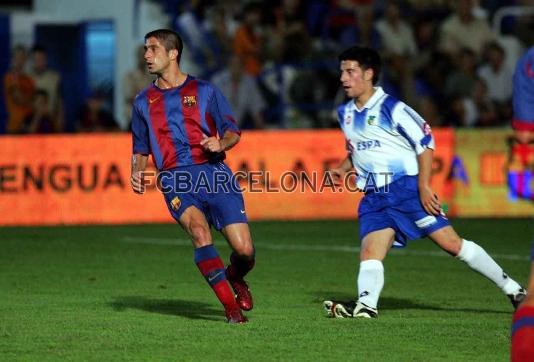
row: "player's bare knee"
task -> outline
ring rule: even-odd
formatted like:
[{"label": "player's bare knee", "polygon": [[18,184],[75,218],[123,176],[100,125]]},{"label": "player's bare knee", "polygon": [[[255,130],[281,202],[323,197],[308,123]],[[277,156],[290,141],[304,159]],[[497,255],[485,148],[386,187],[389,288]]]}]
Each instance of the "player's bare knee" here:
[{"label": "player's bare knee", "polygon": [[460,253],[462,247],[463,241],[460,237],[456,236],[452,238],[452,249],[451,251],[455,257],[456,256]]},{"label": "player's bare knee", "polygon": [[254,248],[251,241],[250,242],[242,244],[238,247],[234,249],[234,251],[238,257],[243,258],[249,259],[253,257],[254,255]]},{"label": "player's bare knee", "polygon": [[196,247],[200,247],[208,245],[212,243],[209,228],[201,223],[193,222],[189,226],[188,230],[193,242]]},{"label": "player's bare knee", "polygon": [[463,243],[462,239],[456,235],[455,235],[448,237],[444,242],[440,243],[441,248],[448,253],[453,256],[457,256],[459,254],[462,247],[462,243]]}]

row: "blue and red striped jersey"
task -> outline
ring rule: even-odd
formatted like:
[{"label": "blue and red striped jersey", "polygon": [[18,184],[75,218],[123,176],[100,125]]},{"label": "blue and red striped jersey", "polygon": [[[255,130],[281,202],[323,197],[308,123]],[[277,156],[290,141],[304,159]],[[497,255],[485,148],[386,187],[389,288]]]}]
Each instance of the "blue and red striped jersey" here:
[{"label": "blue and red striped jersey", "polygon": [[186,80],[181,86],[167,89],[161,89],[152,84],[139,93],[134,100],[132,112],[132,126],[133,154],[151,154],[158,170],[165,170],[177,167],[203,163],[213,160],[224,159],[224,153],[215,154],[204,150],[200,143],[203,138],[213,136],[221,137],[228,131],[241,133],[234,119],[230,106],[220,91],[214,86],[207,82],[188,75]]},{"label": "blue and red striped jersey", "polygon": [[513,77],[513,106],[514,114],[512,126],[517,130],[534,131],[534,45],[521,57],[517,63]]}]

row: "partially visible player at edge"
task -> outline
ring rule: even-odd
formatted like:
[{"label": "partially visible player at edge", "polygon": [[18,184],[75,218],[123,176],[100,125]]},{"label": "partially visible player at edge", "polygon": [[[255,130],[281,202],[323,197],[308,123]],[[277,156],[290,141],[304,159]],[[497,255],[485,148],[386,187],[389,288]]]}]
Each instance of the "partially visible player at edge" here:
[{"label": "partially visible player at edge", "polygon": [[432,159],[435,146],[430,127],[415,111],[402,102],[387,94],[381,88],[375,86],[380,76],[381,62],[379,54],[371,48],[355,46],[346,50],[339,56],[341,75],[340,80],[347,95],[351,100],[338,108],[339,123],[344,133],[349,151],[345,160],[331,172],[336,180],[344,180],[346,173],[354,169],[357,174],[356,181],[357,187],[366,193],[358,209],[361,241],[359,273],[357,279],[359,300],[350,302],[324,301],[324,306],[328,316],[341,318],[354,317],[377,318],[379,297],[384,284],[384,268],[382,262],[393,245],[405,246],[408,241],[427,236],[442,249],[492,281],[509,297],[515,308],[525,296],[525,290],[504,272],[502,268],[475,242],[461,238],[450,225],[441,208],[440,202],[430,185]]},{"label": "partially visible player at edge", "polygon": [[514,314],[512,324],[512,337],[511,360],[513,362],[531,362],[534,358],[534,245],[531,254],[531,266],[530,279],[528,287],[528,292],[526,297]]},{"label": "partially visible player at edge", "polygon": [[[145,59],[149,72],[157,75],[157,79],[135,97],[132,112],[133,155],[132,162],[131,186],[135,193],[144,193],[143,173],[150,153],[159,172],[158,180],[162,186],[165,201],[172,216],[191,237],[194,248],[194,261],[224,307],[228,323],[246,323],[247,319],[240,310],[250,310],[253,306],[253,300],[247,285],[243,278],[253,267],[255,262],[255,253],[245,213],[244,202],[240,190],[232,186],[233,174],[222,161],[225,157],[225,153],[240,141],[240,132],[234,120],[228,103],[219,90],[209,83],[182,72],[179,65],[183,45],[181,37],[172,30],[160,29],[145,34]],[[210,226],[214,227],[223,234],[233,250],[230,259],[230,265],[226,268],[213,244]],[[190,187],[206,180],[210,181],[210,186],[196,189]],[[212,182],[226,179],[225,188],[218,187]],[[185,173],[189,178],[187,185],[183,182]]]},{"label": "partially visible player at edge", "polygon": [[[531,47],[519,60],[516,65],[513,81],[513,101],[514,117],[512,125],[517,141],[525,145],[534,141],[534,47]],[[513,318],[512,327],[512,339],[511,358],[512,362],[524,362],[534,360],[534,244],[531,254],[532,261],[531,265],[530,280],[528,288],[528,294],[524,301],[515,313]]]},{"label": "partially visible player at edge", "polygon": [[516,65],[513,77],[513,114],[512,128],[514,129],[516,138],[519,142],[525,144],[534,141],[534,46],[529,48],[525,54],[519,59]]}]

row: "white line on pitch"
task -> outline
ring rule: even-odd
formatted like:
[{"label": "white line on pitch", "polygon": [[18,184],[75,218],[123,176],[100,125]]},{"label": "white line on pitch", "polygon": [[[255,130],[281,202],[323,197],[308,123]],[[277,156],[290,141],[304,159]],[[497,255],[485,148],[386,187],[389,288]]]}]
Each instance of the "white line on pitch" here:
[{"label": "white line on pitch", "polygon": [[[264,242],[254,242],[255,246],[262,249],[281,251],[305,251],[346,252],[357,253],[360,249],[359,247],[343,245],[334,245],[318,244],[314,245],[306,244],[275,244]],[[125,236],[119,239],[123,242],[139,244],[163,245],[186,246],[191,246],[191,242],[189,239],[179,238],[150,238]],[[423,256],[426,257],[451,257],[443,251],[421,251],[395,248],[391,251],[391,255]],[[499,259],[527,261],[531,259],[527,255],[507,254],[490,254],[495,258]]]}]

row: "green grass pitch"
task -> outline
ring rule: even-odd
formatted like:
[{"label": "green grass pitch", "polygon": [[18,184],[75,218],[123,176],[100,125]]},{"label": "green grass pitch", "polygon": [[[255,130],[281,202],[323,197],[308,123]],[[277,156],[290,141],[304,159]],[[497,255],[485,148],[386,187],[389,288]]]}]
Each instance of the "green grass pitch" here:
[{"label": "green grass pitch", "polygon": [[[493,284],[441,251],[428,240],[413,241],[406,249],[392,251],[385,261],[386,281],[379,307],[379,320],[341,320],[325,318],[321,302],[326,298],[350,299],[354,297],[357,266],[358,228],[355,221],[322,221],[318,222],[264,222],[251,224],[257,251],[257,266],[248,277],[255,300],[255,309],[247,314],[251,322],[246,325],[227,325],[217,300],[194,265],[192,248],[183,231],[176,225],[104,226],[40,228],[0,228],[0,361],[88,360],[199,361],[253,360],[258,361],[504,361],[508,360],[512,311],[510,303]],[[490,220],[465,220],[453,220],[453,224],[462,236],[480,243],[520,283],[525,284],[528,278],[530,246],[533,239],[532,221],[525,219]],[[229,249],[218,235],[215,243],[223,259],[228,261]]]}]

